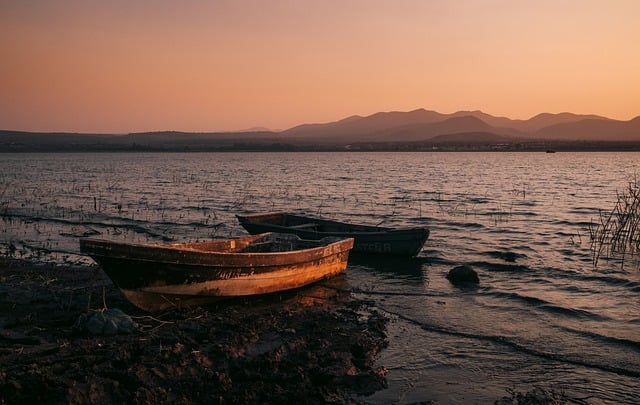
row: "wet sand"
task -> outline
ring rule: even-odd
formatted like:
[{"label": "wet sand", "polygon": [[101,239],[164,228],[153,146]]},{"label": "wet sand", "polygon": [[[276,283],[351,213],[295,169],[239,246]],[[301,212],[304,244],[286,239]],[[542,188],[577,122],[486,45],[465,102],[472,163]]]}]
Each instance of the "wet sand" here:
[{"label": "wet sand", "polygon": [[[222,301],[214,305],[184,309],[174,309],[156,314],[146,313],[130,305],[97,267],[53,267],[0,259],[0,403],[33,403],[37,402],[73,404],[98,403],[262,403],[266,402],[345,403],[366,403],[366,396],[386,386],[385,370],[374,365],[375,355],[386,346],[385,327],[387,320],[367,303],[351,298],[344,274],[305,289],[257,298]],[[133,334],[95,335],[74,326],[80,317],[107,308],[118,308],[131,317],[136,326]]]}]

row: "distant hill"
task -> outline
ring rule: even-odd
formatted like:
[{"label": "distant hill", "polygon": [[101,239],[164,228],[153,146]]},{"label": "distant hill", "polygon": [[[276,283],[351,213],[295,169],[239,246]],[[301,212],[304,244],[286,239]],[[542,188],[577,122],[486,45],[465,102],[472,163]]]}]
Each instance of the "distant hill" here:
[{"label": "distant hill", "polygon": [[622,121],[597,118],[584,119],[577,121],[560,123],[544,127],[534,132],[533,135],[538,138],[561,140],[610,141],[636,141],[640,140],[640,116],[632,120],[628,121]]},{"label": "distant hill", "polygon": [[441,121],[431,123],[403,126],[386,131],[385,137],[391,137],[397,141],[415,141],[439,138],[441,139],[447,135],[454,134],[461,137],[461,134],[468,133],[472,136],[476,133],[491,132],[500,134],[500,130],[491,126],[480,119],[473,116],[454,116]]},{"label": "distant hill", "polygon": [[367,116],[351,116],[334,122],[299,125],[283,131],[270,131],[258,128],[254,131],[196,133],[165,131],[119,135],[114,134],[40,133],[0,130],[0,152],[33,151],[137,151],[141,150],[162,151],[276,150],[330,150],[352,148],[356,144],[370,150],[389,148],[402,149],[400,143],[416,145],[426,149],[445,144],[458,145],[472,145],[476,151],[479,145],[485,145],[487,150],[494,149],[497,143],[502,148],[511,144],[515,148],[543,148],[546,144],[555,142],[572,143],[573,147],[597,149],[605,143],[617,143],[616,148],[624,150],[627,144],[640,149],[640,116],[628,121],[614,120],[596,115],[582,115],[564,112],[557,114],[543,113],[526,120],[515,120],[505,117],[496,117],[480,111],[458,111],[450,115],[423,109],[407,112],[380,112]]},{"label": "distant hill", "polygon": [[480,111],[461,111],[451,114],[444,114],[421,109],[408,112],[383,112],[364,117],[355,116],[339,121],[322,124],[308,124],[295,127],[280,133],[286,137],[302,139],[318,138],[328,140],[359,141],[406,141],[427,140],[431,138],[454,133],[460,136],[467,131],[471,140],[476,133],[491,133],[505,137],[514,137],[513,141],[535,139],[572,141],[613,141],[640,142],[639,117],[629,121],[619,121],[596,115],[582,115],[570,113],[549,114],[545,113],[537,115],[528,120],[514,120],[504,117],[495,117]]},{"label": "distant hill", "polygon": [[546,127],[562,124],[570,124],[585,120],[594,120],[611,121],[607,118],[595,115],[579,115],[565,112],[563,113],[555,114],[545,113],[539,114],[526,121],[521,121],[519,127],[522,130],[530,133],[538,131]]},{"label": "distant hill", "polygon": [[[501,131],[472,116],[447,116],[429,111],[421,110],[408,113],[379,113],[369,117],[350,117],[349,119],[327,124],[316,124],[308,126],[300,126],[280,133],[290,139],[312,139],[335,142],[381,142],[392,141],[396,142],[426,140],[438,136],[449,134],[457,134],[466,132]],[[408,114],[406,120],[402,119],[404,114]]]},{"label": "distant hill", "polygon": [[53,152],[76,151],[199,151],[235,149],[249,149],[253,144],[260,149],[280,141],[277,133],[269,132],[253,132],[195,133],[168,131],[133,133],[121,135],[111,134],[46,133],[37,133],[5,130],[0,132],[0,152],[23,152],[32,151]]},{"label": "distant hill", "polygon": [[323,124],[305,124],[280,132],[283,136],[297,138],[303,137],[307,138],[311,137],[326,138],[339,138],[352,137],[355,139],[369,136],[371,134],[378,133],[395,128],[411,125],[434,123],[440,121],[444,121],[449,116],[432,111],[428,111],[423,109],[420,109],[408,112],[380,112],[366,117],[352,116],[339,121]]},{"label": "distant hill", "polygon": [[512,137],[504,136],[488,132],[466,132],[464,133],[451,134],[445,135],[441,135],[431,138],[430,140],[433,144],[438,145],[450,143],[451,144],[468,144],[472,145],[481,144],[497,144],[511,142],[514,140]]}]

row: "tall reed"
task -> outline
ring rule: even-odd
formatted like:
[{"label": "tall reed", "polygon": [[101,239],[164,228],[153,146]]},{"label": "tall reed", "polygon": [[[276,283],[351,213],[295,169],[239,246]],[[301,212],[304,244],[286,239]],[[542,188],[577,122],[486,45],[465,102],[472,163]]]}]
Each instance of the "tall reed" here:
[{"label": "tall reed", "polygon": [[617,192],[617,200],[612,210],[608,212],[600,211],[599,223],[591,223],[589,228],[591,240],[591,248],[593,256],[593,263],[596,267],[600,258],[616,258],[621,260],[621,266],[624,267],[625,259],[640,259],[640,181],[636,174],[623,192]]}]

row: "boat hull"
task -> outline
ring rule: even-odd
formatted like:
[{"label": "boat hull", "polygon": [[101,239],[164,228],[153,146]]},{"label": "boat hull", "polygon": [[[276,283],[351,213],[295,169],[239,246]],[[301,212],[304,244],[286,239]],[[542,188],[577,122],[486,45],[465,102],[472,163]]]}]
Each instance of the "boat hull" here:
[{"label": "boat hull", "polygon": [[257,234],[268,232],[290,233],[305,239],[316,240],[326,237],[354,238],[353,252],[360,253],[414,257],[420,252],[429,236],[430,232],[427,228],[420,227],[404,228],[392,228],[350,224],[323,219],[285,213],[273,213],[243,216],[236,215],[242,227],[251,234]]},{"label": "boat hull", "polygon": [[265,294],[298,288],[340,273],[346,270],[349,252],[353,245],[353,239],[347,239],[316,243],[309,241],[291,240],[290,250],[270,252],[253,252],[246,249],[262,244],[272,234],[264,234],[250,237],[193,244],[155,245],[134,245],[102,240],[81,239],[81,251],[91,256],[130,302],[144,310],[155,311],[177,306],[199,305],[225,298]]}]

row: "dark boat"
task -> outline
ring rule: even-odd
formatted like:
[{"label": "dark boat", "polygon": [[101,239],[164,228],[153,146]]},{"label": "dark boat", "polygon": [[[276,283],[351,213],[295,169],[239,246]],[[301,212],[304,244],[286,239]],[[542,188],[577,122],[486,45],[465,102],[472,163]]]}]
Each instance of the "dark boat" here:
[{"label": "dark boat", "polygon": [[271,213],[267,214],[245,215],[236,215],[242,227],[252,234],[267,232],[292,233],[304,239],[311,239],[315,240],[329,236],[355,238],[353,252],[359,253],[393,255],[414,257],[419,253],[429,236],[429,229],[422,227],[398,228],[391,228],[378,226],[346,223],[320,218],[288,213]]},{"label": "dark boat", "polygon": [[80,239],[80,250],[93,258],[132,304],[146,311],[157,311],[176,306],[200,305],[225,298],[271,293],[301,287],[342,272],[346,270],[349,253],[353,245],[353,238],[326,238],[319,240],[304,240],[289,234],[264,233],[240,238],[191,243],[165,244],[131,244],[91,238]]}]

